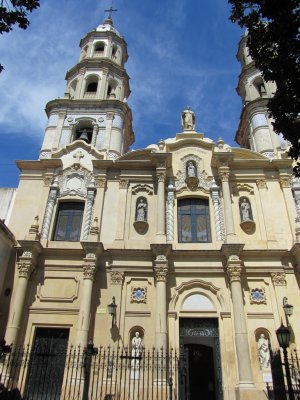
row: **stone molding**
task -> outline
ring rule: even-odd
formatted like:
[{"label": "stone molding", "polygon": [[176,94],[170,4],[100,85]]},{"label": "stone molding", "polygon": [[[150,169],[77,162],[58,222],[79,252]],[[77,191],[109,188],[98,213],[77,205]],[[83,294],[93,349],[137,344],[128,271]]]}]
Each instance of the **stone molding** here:
[{"label": "stone molding", "polygon": [[267,183],[266,179],[259,179],[257,180],[256,181],[256,182],[258,189],[267,189]]},{"label": "stone molding", "polygon": [[166,171],[157,171],[157,179],[159,183],[163,182],[164,184],[166,177]]},{"label": "stone molding", "polygon": [[271,273],[271,278],[274,286],[286,286],[287,284],[286,280],[286,276],[285,272],[277,272],[275,273]]},{"label": "stone molding", "polygon": [[17,262],[18,274],[19,278],[21,277],[27,279],[28,281],[35,267],[32,259],[31,258],[29,259],[21,259],[21,260]]},{"label": "stone molding", "polygon": [[227,274],[230,281],[230,283],[237,281],[240,282],[241,280],[241,276],[243,267],[240,265],[240,261],[238,261],[238,264],[234,264],[230,263],[226,268]]},{"label": "stone molding", "polygon": [[88,279],[93,281],[97,270],[96,263],[97,262],[91,262],[91,260],[89,260],[89,262],[86,261],[83,266],[83,279]]},{"label": "stone molding", "polygon": [[111,285],[121,285],[123,284],[124,276],[125,276],[124,272],[116,271],[111,271],[110,274],[110,279]]},{"label": "stone molding", "polygon": [[119,184],[119,188],[122,189],[127,189],[129,184],[129,180],[127,179],[120,179]]},{"label": "stone molding", "polygon": [[154,273],[156,281],[157,282],[165,282],[167,281],[168,267],[167,262],[165,262],[161,264],[156,264],[154,267]]},{"label": "stone molding", "polygon": [[214,181],[211,187],[211,193],[214,210],[215,223],[216,229],[216,234],[217,240],[222,241],[226,240],[225,239],[225,224],[224,217],[223,208],[220,196],[220,189],[216,184]]},{"label": "stone molding", "polygon": [[95,177],[95,186],[98,188],[105,188],[106,186],[106,178],[104,177]]},{"label": "stone molding", "polygon": [[285,188],[290,188],[291,186],[291,177],[289,176],[280,176],[279,178],[279,182],[282,189]]}]

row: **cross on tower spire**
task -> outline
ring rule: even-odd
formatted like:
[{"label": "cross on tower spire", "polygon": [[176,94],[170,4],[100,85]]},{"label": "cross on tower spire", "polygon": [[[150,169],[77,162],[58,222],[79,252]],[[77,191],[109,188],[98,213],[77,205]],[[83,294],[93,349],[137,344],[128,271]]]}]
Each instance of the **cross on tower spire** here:
[{"label": "cross on tower spire", "polygon": [[113,9],[112,5],[109,9],[105,10],[104,11],[109,13],[108,18],[111,19],[112,19],[112,12],[116,12],[117,10],[118,9]]}]

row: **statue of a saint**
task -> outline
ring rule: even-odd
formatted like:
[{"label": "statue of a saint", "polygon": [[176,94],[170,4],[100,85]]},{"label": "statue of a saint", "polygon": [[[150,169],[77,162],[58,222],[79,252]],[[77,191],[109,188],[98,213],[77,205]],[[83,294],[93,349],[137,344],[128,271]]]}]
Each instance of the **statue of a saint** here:
[{"label": "statue of a saint", "polygon": [[189,109],[191,108],[188,108],[182,112],[182,119],[181,117],[182,126],[183,130],[195,130],[195,116],[194,112]]},{"label": "statue of a saint", "polygon": [[192,161],[189,161],[187,167],[187,176],[190,177],[195,177],[196,175],[196,170],[195,166]]},{"label": "statue of a saint", "polygon": [[242,201],[242,203],[240,205],[241,214],[241,218],[242,222],[245,221],[251,221],[252,219],[251,212],[251,208],[249,203],[245,197]]},{"label": "statue of a saint", "polygon": [[139,332],[135,332],[135,335],[132,340],[132,357],[137,357],[141,356],[141,355],[143,348],[142,340],[139,335]]},{"label": "statue of a saint", "polygon": [[147,208],[147,204],[143,198],[141,198],[138,203],[137,205],[136,216],[136,221],[146,221]]},{"label": "statue of a saint", "polygon": [[265,336],[264,334],[261,334],[259,339],[257,343],[258,350],[259,360],[261,367],[262,368],[269,368],[270,366],[270,359],[269,344],[268,340]]}]

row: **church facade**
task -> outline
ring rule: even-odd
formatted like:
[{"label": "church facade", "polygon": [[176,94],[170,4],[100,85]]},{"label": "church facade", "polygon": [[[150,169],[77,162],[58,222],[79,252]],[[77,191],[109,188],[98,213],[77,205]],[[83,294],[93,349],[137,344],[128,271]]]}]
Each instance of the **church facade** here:
[{"label": "church facade", "polygon": [[[16,262],[9,265],[1,295],[1,333],[7,344],[32,345],[41,337],[52,339],[60,336],[69,345],[85,347],[91,339],[95,346],[131,347],[138,338],[143,348],[176,349],[179,354],[187,349],[190,356],[191,399],[195,398],[200,382],[207,399],[264,399],[266,382],[272,383],[269,348],[278,348],[275,331],[286,319],[293,333],[291,347],[299,346],[300,322],[299,272],[300,258],[300,186],[292,177],[292,162],[286,155],[286,146],[273,131],[266,107],[274,88],[272,83],[265,83],[248,54],[244,37],[240,42],[238,56],[242,66],[237,90],[244,104],[236,137],[239,147],[230,147],[221,138],[215,142],[196,131],[196,117],[192,109],[185,109],[181,116],[182,131],[142,150],[128,151],[134,140],[131,110],[126,102],[130,94],[129,79],[126,71],[127,45],[109,17],[80,41],[80,61],[67,72],[65,98],[52,100],[46,106],[48,122],[38,161],[17,161],[20,179],[8,225],[18,243],[16,247]],[[287,317],[284,310],[288,302],[294,306],[293,315]],[[9,302],[4,293],[7,288],[13,289]]]}]

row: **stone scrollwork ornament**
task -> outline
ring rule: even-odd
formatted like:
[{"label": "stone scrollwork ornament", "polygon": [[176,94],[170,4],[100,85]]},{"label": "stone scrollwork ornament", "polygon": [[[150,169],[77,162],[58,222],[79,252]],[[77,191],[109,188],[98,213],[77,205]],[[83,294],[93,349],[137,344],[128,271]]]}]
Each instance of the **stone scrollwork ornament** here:
[{"label": "stone scrollwork ornament", "polygon": [[146,303],[147,301],[147,287],[131,287],[131,303]]},{"label": "stone scrollwork ornament", "polygon": [[94,263],[85,263],[83,266],[83,279],[88,279],[93,280],[96,272],[96,264]]},{"label": "stone scrollwork ornament", "polygon": [[239,281],[240,282],[241,280],[242,266],[238,265],[228,265],[227,268],[227,272],[229,279],[231,283],[235,281]]},{"label": "stone scrollwork ornament", "polygon": [[266,304],[266,298],[265,289],[263,288],[252,288],[250,291],[250,304]]},{"label": "stone scrollwork ornament", "polygon": [[111,285],[122,285],[124,278],[124,273],[122,272],[116,271],[112,271],[110,274]]},{"label": "stone scrollwork ornament", "polygon": [[274,286],[286,286],[287,282],[286,281],[286,276],[285,272],[278,272],[274,273],[271,273],[271,275],[272,281]]},{"label": "stone scrollwork ornament", "polygon": [[154,271],[156,280],[156,282],[162,281],[160,282],[166,282],[167,279],[168,267],[165,263],[164,265],[157,265],[154,267]]}]

